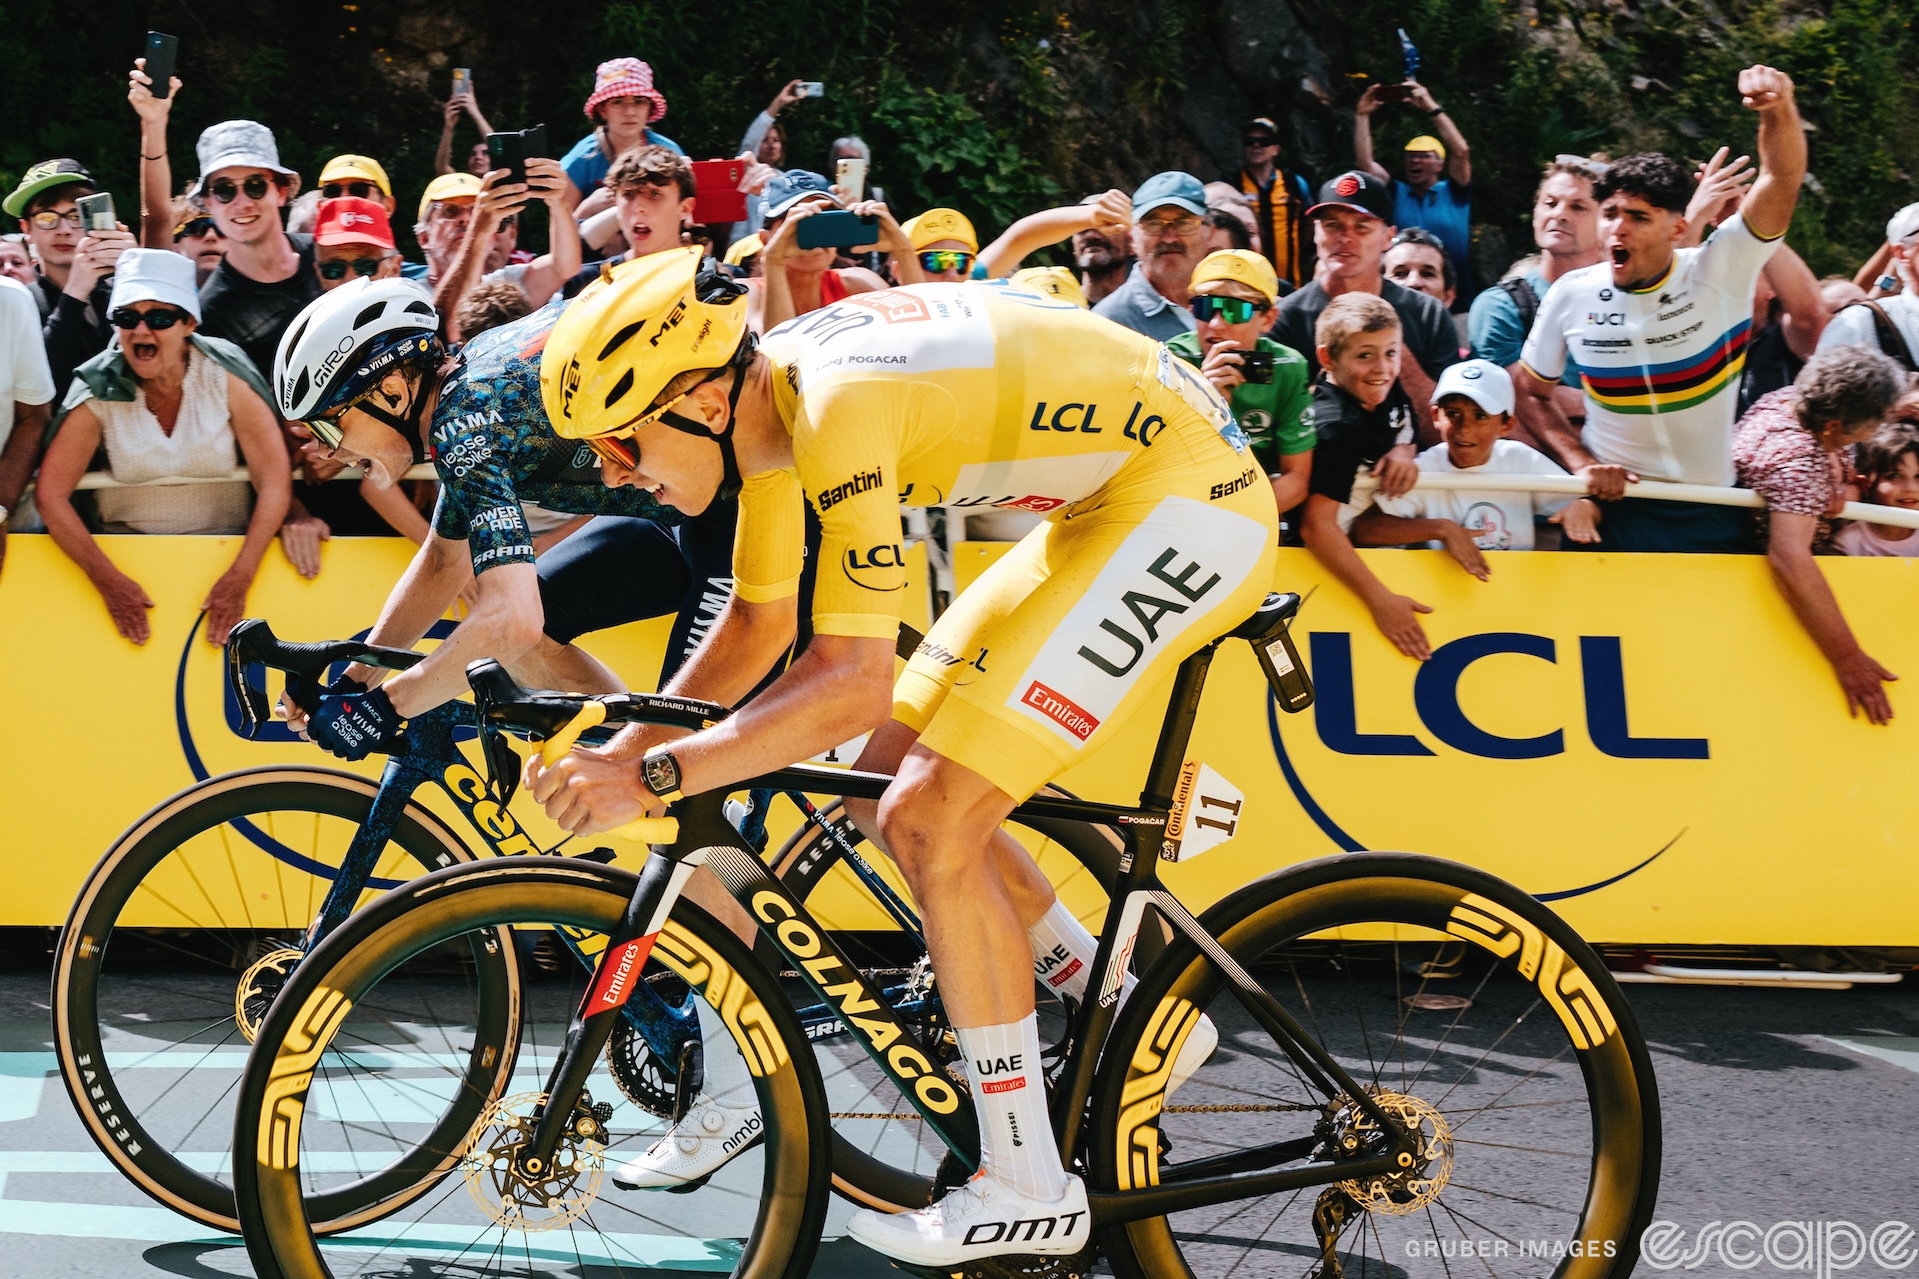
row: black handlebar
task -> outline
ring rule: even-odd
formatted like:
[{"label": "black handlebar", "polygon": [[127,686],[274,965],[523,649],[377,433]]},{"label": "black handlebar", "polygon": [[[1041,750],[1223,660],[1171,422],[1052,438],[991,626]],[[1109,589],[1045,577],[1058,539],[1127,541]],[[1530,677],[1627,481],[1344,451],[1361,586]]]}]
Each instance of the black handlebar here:
[{"label": "black handlebar", "polygon": [[588,703],[598,702],[606,706],[604,724],[646,723],[700,730],[728,716],[728,710],[715,704],[667,695],[634,693],[599,695],[524,689],[495,659],[483,659],[469,664],[466,672],[483,726],[544,740],[555,736],[575,720]]},{"label": "black handlebar", "polygon": [[286,693],[302,709],[311,711],[317,702],[326,668],[339,662],[354,662],[394,670],[405,670],[422,661],[425,655],[411,650],[378,646],[355,641],[334,641],[315,643],[292,643],[278,639],[263,619],[247,619],[234,626],[224,647],[228,684],[241,708],[245,724],[243,736],[251,741],[272,718],[272,706],[265,689],[249,680],[248,667],[257,664],[287,672]]}]

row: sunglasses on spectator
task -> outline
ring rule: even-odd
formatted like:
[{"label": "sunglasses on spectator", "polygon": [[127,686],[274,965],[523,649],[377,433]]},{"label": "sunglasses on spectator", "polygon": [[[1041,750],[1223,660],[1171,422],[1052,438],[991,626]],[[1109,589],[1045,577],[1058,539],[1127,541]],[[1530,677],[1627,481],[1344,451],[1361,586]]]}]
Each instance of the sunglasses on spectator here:
[{"label": "sunglasses on spectator", "polygon": [[1193,297],[1190,307],[1196,318],[1203,322],[1219,317],[1229,324],[1240,324],[1248,322],[1256,315],[1270,309],[1266,304],[1238,298],[1206,295]]},{"label": "sunglasses on spectator", "polygon": [[1203,225],[1203,221],[1199,216],[1189,214],[1169,219],[1154,218],[1141,220],[1136,225],[1151,237],[1157,238],[1170,234],[1187,237],[1197,234]]},{"label": "sunglasses on spectator", "polygon": [[350,270],[355,276],[370,278],[379,271],[384,261],[384,257],[333,259],[316,263],[317,271],[324,280],[335,281],[345,278]]},{"label": "sunglasses on spectator", "polygon": [[339,198],[345,195],[365,199],[383,198],[383,193],[377,194],[378,188],[374,183],[363,181],[344,182],[333,182],[322,184],[322,198],[331,199]]},{"label": "sunglasses on spectator", "polygon": [[220,238],[224,238],[211,216],[200,216],[183,223],[174,230],[174,238],[176,242],[185,238],[200,238],[210,233]]},{"label": "sunglasses on spectator", "polygon": [[940,273],[948,271],[957,271],[963,274],[970,272],[975,255],[967,251],[934,250],[920,252],[918,256],[922,269],[929,273]]},{"label": "sunglasses on spectator", "polygon": [[51,230],[66,222],[77,229],[84,225],[84,219],[79,210],[76,208],[63,213],[50,210],[40,210],[31,215],[30,220],[33,225],[42,230]]},{"label": "sunglasses on spectator", "polygon": [[143,323],[153,332],[164,331],[183,321],[192,319],[190,313],[177,308],[157,308],[143,312],[126,307],[111,312],[109,320],[116,328],[126,331],[134,330]]},{"label": "sunglasses on spectator", "polygon": [[1278,145],[1276,137],[1264,134],[1249,134],[1244,136],[1242,140],[1244,146],[1254,148],[1264,148]]},{"label": "sunglasses on spectator", "polygon": [[218,179],[208,185],[207,192],[215,200],[223,204],[231,204],[242,192],[250,200],[263,200],[269,189],[276,184],[263,176],[254,174],[237,183],[229,178]]}]

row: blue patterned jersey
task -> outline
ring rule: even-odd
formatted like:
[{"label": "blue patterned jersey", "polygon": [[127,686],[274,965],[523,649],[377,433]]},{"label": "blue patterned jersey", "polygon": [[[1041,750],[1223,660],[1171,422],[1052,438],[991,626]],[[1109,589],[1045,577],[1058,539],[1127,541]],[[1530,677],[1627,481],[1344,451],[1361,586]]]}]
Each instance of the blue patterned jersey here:
[{"label": "blue patterned jersey", "polygon": [[633,488],[608,489],[602,482],[598,458],[584,442],[559,439],[551,426],[540,397],[540,355],[565,303],[559,303],[482,334],[466,345],[442,388],[429,433],[428,450],[442,485],[433,520],[434,532],[447,540],[467,541],[475,574],[505,563],[533,563],[535,550],[521,507],[522,501],[569,513],[641,516],[676,524],[680,514]]}]

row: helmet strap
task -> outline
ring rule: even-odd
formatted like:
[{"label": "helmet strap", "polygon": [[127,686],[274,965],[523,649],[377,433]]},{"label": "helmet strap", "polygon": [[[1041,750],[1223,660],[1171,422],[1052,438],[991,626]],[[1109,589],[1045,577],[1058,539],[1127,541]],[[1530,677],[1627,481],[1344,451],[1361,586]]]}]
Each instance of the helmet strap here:
[{"label": "helmet strap", "polygon": [[358,403],[355,407],[402,435],[409,442],[414,465],[426,461],[424,433],[420,429],[420,422],[426,402],[430,397],[427,381],[429,373],[423,368],[411,391],[411,403],[405,418],[375,403],[375,397],[381,394],[377,389]]},{"label": "helmet strap", "polygon": [[743,487],[733,438],[737,420],[737,407],[757,343],[750,331],[727,365],[735,371],[735,380],[728,394],[728,413],[724,429],[716,435],[704,424],[671,411],[662,412],[658,420],[682,432],[713,439],[722,451],[723,476],[716,493],[716,500],[730,501],[737,497]]}]

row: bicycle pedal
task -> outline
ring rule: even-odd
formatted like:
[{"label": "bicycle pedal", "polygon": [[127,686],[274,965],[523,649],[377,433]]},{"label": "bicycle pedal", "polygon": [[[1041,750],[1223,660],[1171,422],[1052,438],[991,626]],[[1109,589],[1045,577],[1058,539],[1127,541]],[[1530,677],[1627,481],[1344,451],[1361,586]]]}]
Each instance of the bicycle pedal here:
[{"label": "bicycle pedal", "polygon": [[609,864],[613,862],[617,854],[613,849],[606,847],[599,847],[584,852],[571,855],[571,859],[602,864]]}]

